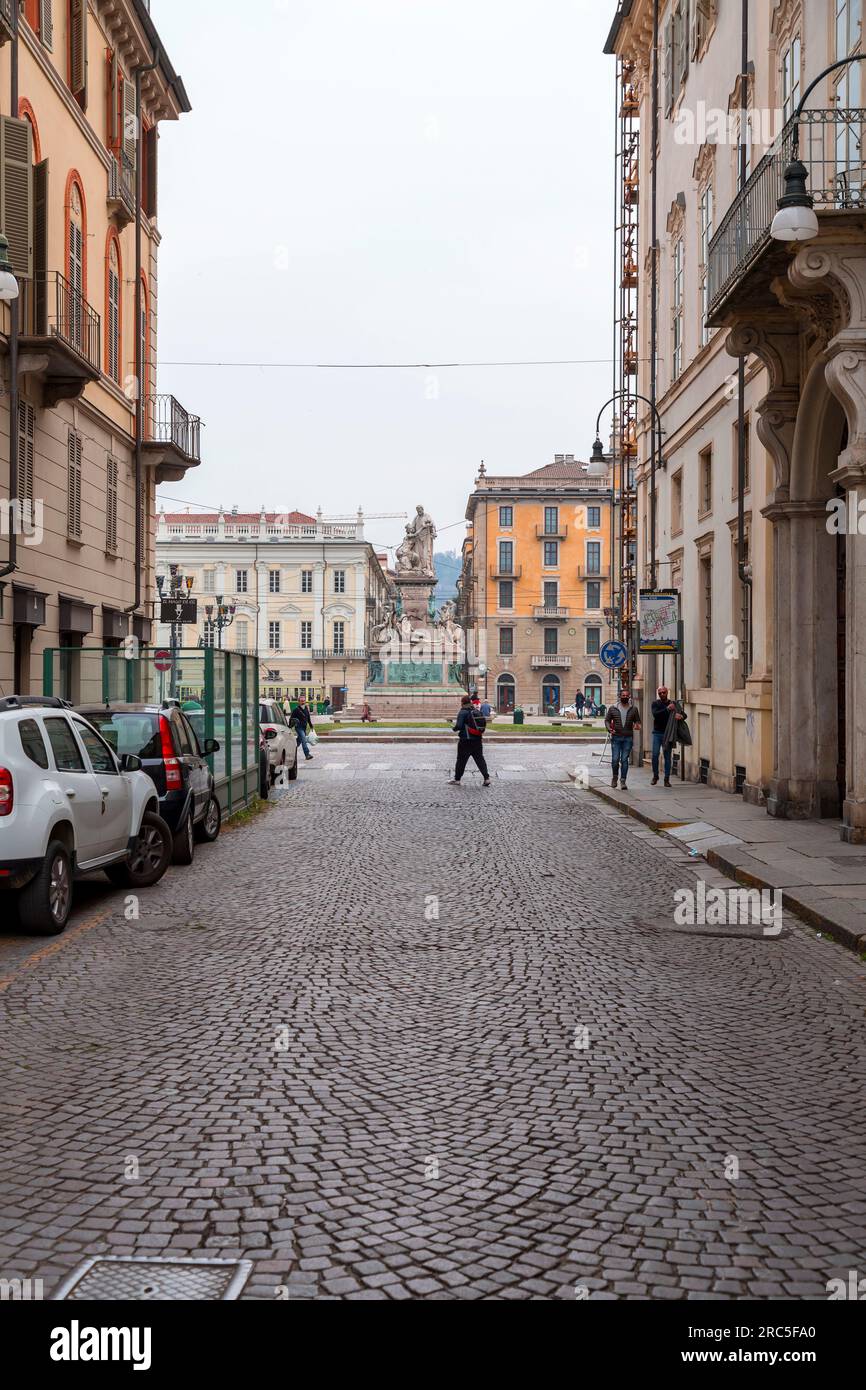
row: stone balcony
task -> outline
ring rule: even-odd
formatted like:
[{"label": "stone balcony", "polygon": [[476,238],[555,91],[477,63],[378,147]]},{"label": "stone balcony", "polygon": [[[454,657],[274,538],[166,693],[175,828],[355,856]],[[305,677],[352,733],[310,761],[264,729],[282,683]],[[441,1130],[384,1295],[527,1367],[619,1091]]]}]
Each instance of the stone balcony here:
[{"label": "stone balcony", "polygon": [[532,655],[530,659],[531,669],[535,670],[544,669],[554,670],[558,669],[569,670],[572,665],[572,655],[557,653],[553,654]]}]

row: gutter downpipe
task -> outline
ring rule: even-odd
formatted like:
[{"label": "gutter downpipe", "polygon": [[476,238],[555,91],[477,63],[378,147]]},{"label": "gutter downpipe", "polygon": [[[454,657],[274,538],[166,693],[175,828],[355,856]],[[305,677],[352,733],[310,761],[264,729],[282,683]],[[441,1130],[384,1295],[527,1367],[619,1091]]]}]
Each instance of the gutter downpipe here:
[{"label": "gutter downpipe", "polygon": [[141,96],[142,76],[158,68],[161,50],[155,46],[152,63],[134,67],[136,126],[135,223],[135,360],[136,373],[135,464],[135,506],[134,603],[123,611],[127,614],[134,614],[141,604],[141,590],[142,509],[141,498],[143,429],[144,421],[144,390],[141,322],[142,308],[142,291],[141,287],[142,261],[141,209],[142,197],[142,141]]},{"label": "gutter downpipe", "polygon": [[[751,627],[752,589],[751,566],[746,564],[745,535],[745,469],[746,447],[745,408],[745,382],[746,360],[742,355],[738,362],[737,469],[738,488],[737,541],[738,575],[744,590],[744,605],[748,618],[748,627],[743,635],[751,649]],[[746,133],[749,31],[749,0],[742,0],[741,47],[741,107],[739,163],[739,188],[742,193],[747,177],[747,154]],[[749,664],[749,650],[743,653],[743,671]]]},{"label": "gutter downpipe", "polygon": [[[9,333],[9,370],[10,374],[9,397],[9,492],[10,502],[14,502],[18,493],[19,404],[18,363],[19,359],[20,301],[17,297],[9,303],[10,320]],[[12,38],[10,62],[10,96],[11,114],[17,117],[19,101],[19,15],[17,0],[12,6]],[[4,578],[18,569],[17,558],[17,529],[12,511],[12,522],[9,529],[9,560],[0,573],[0,578]]]}]

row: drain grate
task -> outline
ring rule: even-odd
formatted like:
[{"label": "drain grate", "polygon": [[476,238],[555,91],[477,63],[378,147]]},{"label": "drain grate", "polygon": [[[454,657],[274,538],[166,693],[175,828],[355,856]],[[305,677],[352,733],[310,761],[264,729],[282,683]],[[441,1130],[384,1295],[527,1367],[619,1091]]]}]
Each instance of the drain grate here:
[{"label": "drain grate", "polygon": [[90,1258],[77,1267],[52,1296],[54,1301],[100,1300],[163,1301],[222,1301],[237,1299],[253,1267],[249,1260],[200,1260],[157,1257],[105,1257]]}]

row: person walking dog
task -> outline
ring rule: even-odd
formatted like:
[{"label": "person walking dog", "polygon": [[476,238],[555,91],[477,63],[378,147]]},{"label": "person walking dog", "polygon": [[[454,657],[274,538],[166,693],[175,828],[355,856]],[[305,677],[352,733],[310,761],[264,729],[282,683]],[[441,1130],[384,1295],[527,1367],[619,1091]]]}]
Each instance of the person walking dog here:
[{"label": "person walking dog", "polygon": [[486,719],[474,705],[469,695],[464,695],[452,731],[458,734],[457,756],[454,774],[451,780],[451,785],[460,785],[469,757],[473,759],[483,776],[483,787],[491,786],[488,767],[483,752],[483,736],[486,729]]},{"label": "person walking dog", "polygon": [[301,746],[307,760],[311,760],[314,755],[310,752],[306,734],[308,729],[312,730],[313,725],[310,713],[305,697],[300,697],[297,705],[290,715],[289,723],[296,733],[297,741]]},{"label": "person walking dog", "polygon": [[627,779],[635,732],[641,729],[639,709],[631,701],[628,689],[621,689],[619,703],[610,706],[605,717],[605,723],[611,738],[612,773],[611,788],[616,788],[619,776],[621,790],[627,790]]}]

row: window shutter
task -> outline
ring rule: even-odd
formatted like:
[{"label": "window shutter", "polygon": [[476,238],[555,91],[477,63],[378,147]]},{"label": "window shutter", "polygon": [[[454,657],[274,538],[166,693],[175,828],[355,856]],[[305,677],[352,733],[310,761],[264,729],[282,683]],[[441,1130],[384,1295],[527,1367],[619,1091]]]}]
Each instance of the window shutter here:
[{"label": "window shutter", "polygon": [[30,278],[33,273],[33,184],[31,171],[32,157],[32,133],[29,121],[0,115],[0,224],[9,241],[11,262],[17,276]]},{"label": "window shutter", "polygon": [[673,104],[673,70],[674,66],[673,25],[673,19],[669,18],[666,25],[664,38],[665,52],[665,115],[669,114]]},{"label": "window shutter", "polygon": [[33,207],[34,211],[33,242],[34,303],[35,317],[33,331],[37,334],[47,334],[48,217],[48,160],[44,160],[33,167]]},{"label": "window shutter", "polygon": [[142,195],[145,210],[148,216],[152,218],[157,215],[157,152],[158,138],[157,127],[155,126],[145,132],[143,145],[144,161],[144,172]]},{"label": "window shutter", "polygon": [[68,437],[68,479],[67,502],[67,533],[70,538],[80,539],[82,534],[81,511],[83,441],[81,435],[70,429]]},{"label": "window shutter", "polygon": [[19,425],[18,442],[17,484],[18,499],[22,503],[28,503],[32,506],[34,499],[35,412],[34,407],[27,402],[19,399],[18,408],[18,421]]},{"label": "window shutter", "polygon": [[689,65],[690,0],[681,0],[681,5],[678,22],[679,28],[679,48],[676,79],[679,88],[685,83],[687,77]]},{"label": "window shutter", "polygon": [[69,83],[70,89],[82,108],[87,109],[87,0],[69,0]]},{"label": "window shutter", "polygon": [[49,50],[53,48],[53,17],[52,0],[40,0],[40,35],[42,42]]},{"label": "window shutter", "polygon": [[120,144],[120,88],[121,76],[116,53],[108,49],[107,54],[107,122],[108,144],[114,150],[118,149]]},{"label": "window shutter", "polygon": [[106,466],[106,551],[112,554],[117,552],[118,482],[118,461],[107,455]]},{"label": "window shutter", "polygon": [[137,121],[135,83],[122,77],[122,99],[123,125],[121,135],[123,152],[131,167],[135,167],[137,139]]}]

